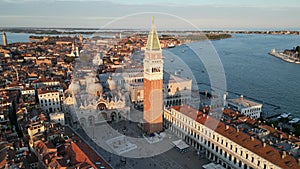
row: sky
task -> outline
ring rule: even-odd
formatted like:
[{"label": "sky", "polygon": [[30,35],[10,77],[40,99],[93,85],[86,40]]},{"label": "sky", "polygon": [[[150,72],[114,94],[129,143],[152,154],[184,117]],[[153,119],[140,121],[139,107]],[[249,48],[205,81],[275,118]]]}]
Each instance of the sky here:
[{"label": "sky", "polygon": [[55,27],[110,28],[148,28],[151,23],[151,16],[155,16],[155,21],[158,28],[167,29],[261,29],[289,29],[300,28],[299,16],[300,14],[300,0],[203,0],[0,0],[0,27]]}]

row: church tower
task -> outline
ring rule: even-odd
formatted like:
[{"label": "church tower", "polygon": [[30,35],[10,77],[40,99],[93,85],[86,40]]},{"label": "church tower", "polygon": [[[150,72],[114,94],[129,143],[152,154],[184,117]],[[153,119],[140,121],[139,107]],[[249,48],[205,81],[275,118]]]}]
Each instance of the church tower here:
[{"label": "church tower", "polygon": [[162,131],[163,127],[163,69],[162,51],[160,43],[154,22],[154,16],[152,19],[152,26],[148,36],[145,52],[144,65],[144,123],[144,128],[145,132],[149,134]]},{"label": "church tower", "polygon": [[83,42],[83,36],[84,35],[80,34],[79,38],[81,45]]},{"label": "church tower", "polygon": [[6,46],[7,46],[7,40],[6,33],[4,31],[2,35],[3,37],[3,45]]}]

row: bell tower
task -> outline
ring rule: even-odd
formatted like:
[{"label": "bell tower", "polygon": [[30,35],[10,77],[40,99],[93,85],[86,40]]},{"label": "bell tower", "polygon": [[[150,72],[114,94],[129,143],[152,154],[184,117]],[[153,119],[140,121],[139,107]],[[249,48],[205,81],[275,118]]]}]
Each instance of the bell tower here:
[{"label": "bell tower", "polygon": [[3,37],[3,46],[7,46],[7,40],[6,33],[4,31],[2,35]]},{"label": "bell tower", "polygon": [[149,33],[145,51],[145,57],[143,62],[144,64],[144,122],[144,128],[145,132],[149,134],[162,131],[163,127],[163,69],[162,51],[160,43],[154,22],[154,16],[152,19],[152,24],[151,29]]}]

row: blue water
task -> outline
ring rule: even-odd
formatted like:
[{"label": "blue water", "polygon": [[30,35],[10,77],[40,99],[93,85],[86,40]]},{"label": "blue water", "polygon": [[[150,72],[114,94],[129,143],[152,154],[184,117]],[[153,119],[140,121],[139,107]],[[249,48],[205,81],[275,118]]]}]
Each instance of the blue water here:
[{"label": "blue water", "polygon": [[[225,71],[227,86],[227,90],[235,92],[270,103],[277,105],[281,107],[280,112],[290,112],[296,117],[300,117],[300,65],[289,63],[268,55],[269,51],[274,48],[281,50],[294,47],[300,44],[300,36],[294,35],[241,35],[235,34],[233,38],[214,41],[210,43],[215,49],[221,60]],[[166,50],[178,56],[190,67],[198,82],[209,83],[209,78],[204,66],[194,53],[187,46],[183,45],[178,47]],[[8,42],[27,42],[29,34],[23,34],[7,33]],[[209,44],[205,42],[195,42],[201,48]],[[206,87],[200,85],[200,89]],[[2,38],[0,38],[0,43],[2,43]],[[174,67],[170,62],[169,64]]]},{"label": "blue water", "polygon": [[234,35],[235,38],[218,41],[214,41],[213,44],[218,52],[225,69],[228,87],[229,90],[236,91],[245,95],[275,104],[280,106],[282,111],[288,111],[300,117],[300,65],[289,63],[268,55],[268,53],[272,48],[283,49],[291,48],[300,44],[300,36],[292,35]]},{"label": "blue water", "polygon": [[[289,63],[281,60],[269,55],[268,53],[271,49],[275,48],[279,50],[290,49],[300,44],[300,36],[292,35],[241,35],[235,34],[233,38],[214,41],[211,42],[218,54],[223,64],[227,83],[227,90],[242,94],[248,97],[254,98],[262,101],[274,104],[281,107],[281,109],[275,111],[283,112],[291,112],[294,117],[300,117],[300,65]],[[209,80],[207,73],[198,73],[206,68],[198,61],[192,52],[186,49],[186,46],[180,46],[173,49],[167,49],[179,55],[192,68],[198,82],[207,83]],[[204,42],[196,42],[200,47],[207,44]],[[272,111],[271,109],[267,109],[267,111]],[[185,48],[185,52],[181,51]],[[200,86],[200,90],[204,88]]]}]

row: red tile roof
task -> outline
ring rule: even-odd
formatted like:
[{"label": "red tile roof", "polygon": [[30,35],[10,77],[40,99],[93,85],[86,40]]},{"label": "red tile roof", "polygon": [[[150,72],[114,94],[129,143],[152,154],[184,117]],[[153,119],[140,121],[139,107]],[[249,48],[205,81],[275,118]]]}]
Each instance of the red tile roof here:
[{"label": "red tile roof", "polygon": [[[68,132],[70,136],[72,132],[73,133],[74,133],[74,139],[77,140],[76,143],[72,143],[72,148],[75,153],[76,151],[76,160],[79,161],[83,162],[84,161],[88,162],[89,164],[93,164],[93,166],[95,162],[101,162],[101,165],[108,169],[112,168],[96,153],[89,145],[88,145],[78,137],[69,127],[65,127],[65,131],[67,134]],[[77,153],[77,151],[79,155],[80,154],[78,157]],[[82,141],[77,141],[80,140]]]},{"label": "red tile roof", "polygon": [[51,93],[60,92],[57,90],[40,90],[39,88],[38,93],[38,94],[42,94]]},{"label": "red tile roof", "polygon": [[[216,132],[231,140],[241,146],[249,150],[265,159],[278,166],[284,168],[295,169],[299,169],[300,167],[296,159],[289,155],[287,154],[283,159],[281,153],[273,147],[267,144],[264,148],[263,145],[261,141],[255,138],[251,140],[250,136],[245,133],[241,132],[237,132],[237,129],[231,126],[227,125],[220,121],[214,118],[197,111],[189,106],[184,105],[182,106],[174,106],[173,108],[178,111],[192,118],[203,125],[214,130]],[[195,114],[198,114],[197,118],[195,118]]]},{"label": "red tile roof", "polygon": [[4,167],[6,164],[6,157],[7,153],[6,149],[4,149],[0,151],[0,168]]},{"label": "red tile roof", "polygon": [[51,82],[55,82],[57,81],[45,78],[40,78],[38,79],[33,81],[33,83],[38,83]]}]

